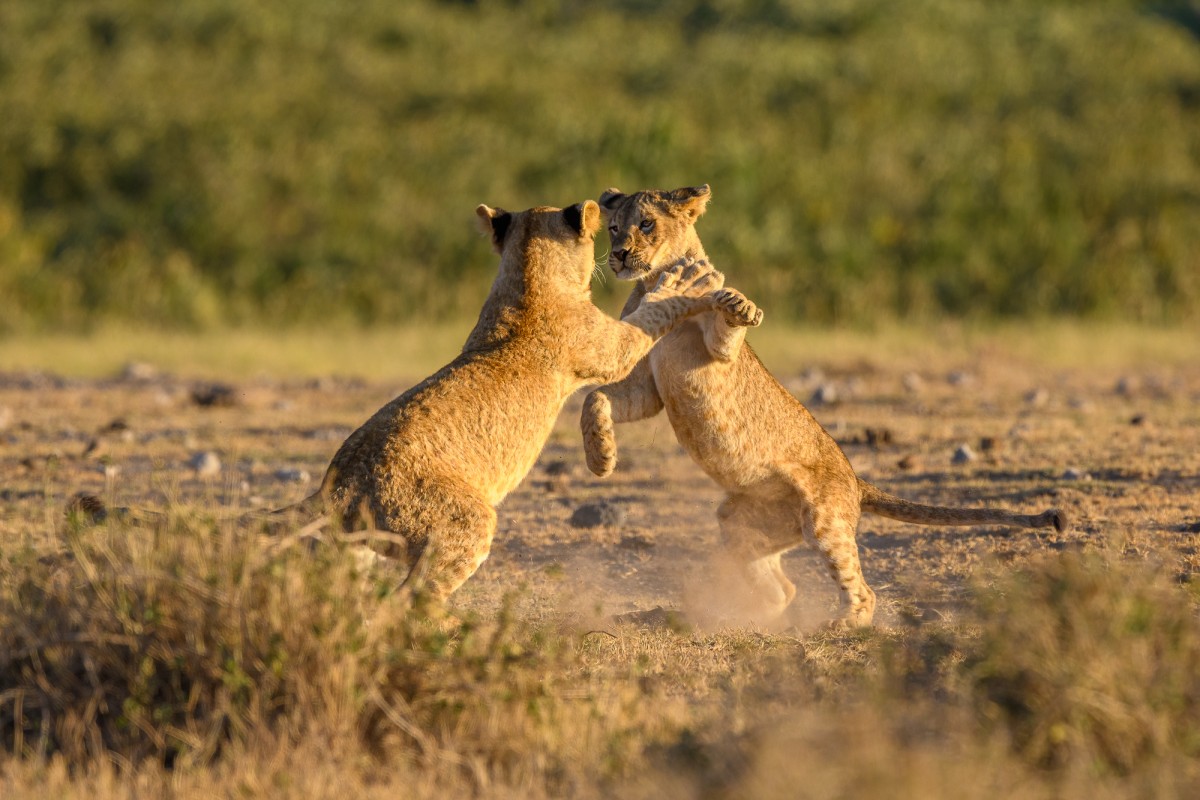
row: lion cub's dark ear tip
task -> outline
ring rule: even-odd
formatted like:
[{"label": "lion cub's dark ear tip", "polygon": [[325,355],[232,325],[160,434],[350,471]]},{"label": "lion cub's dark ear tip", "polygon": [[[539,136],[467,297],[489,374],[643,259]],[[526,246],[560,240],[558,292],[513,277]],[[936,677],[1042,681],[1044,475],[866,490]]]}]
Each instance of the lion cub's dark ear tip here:
[{"label": "lion cub's dark ear tip", "polygon": [[578,234],[583,234],[583,203],[578,203],[564,209],[562,213],[566,224]]},{"label": "lion cub's dark ear tip", "polygon": [[481,204],[475,208],[481,230],[491,238],[495,250],[499,252],[502,246],[512,218],[512,214],[499,208],[490,208],[485,204]]},{"label": "lion cub's dark ear tip", "polygon": [[625,195],[619,189],[611,187],[602,192],[599,198],[599,205],[604,208],[609,209],[615,206]]}]

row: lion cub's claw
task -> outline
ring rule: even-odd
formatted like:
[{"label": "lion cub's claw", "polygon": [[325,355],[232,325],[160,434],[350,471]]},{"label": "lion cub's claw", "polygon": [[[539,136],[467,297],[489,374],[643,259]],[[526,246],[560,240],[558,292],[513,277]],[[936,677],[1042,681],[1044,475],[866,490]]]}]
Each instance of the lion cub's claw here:
[{"label": "lion cub's claw", "polygon": [[724,275],[713,268],[708,259],[699,259],[683,258],[663,271],[653,291],[671,291],[688,297],[701,297],[719,289],[724,285]]},{"label": "lion cub's claw", "polygon": [[736,289],[725,288],[713,293],[714,307],[722,313],[727,324],[734,327],[756,327],[761,324],[763,317],[763,311]]}]

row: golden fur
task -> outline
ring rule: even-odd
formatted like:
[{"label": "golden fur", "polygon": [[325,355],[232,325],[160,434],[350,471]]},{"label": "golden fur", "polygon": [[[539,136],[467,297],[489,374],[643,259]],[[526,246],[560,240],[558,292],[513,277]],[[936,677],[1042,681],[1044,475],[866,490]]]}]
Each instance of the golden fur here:
[{"label": "golden fur", "polygon": [[[665,408],[678,440],[696,462],[729,493],[717,512],[724,551],[737,566],[742,599],[730,598],[731,611],[765,622],[781,614],[794,598],[795,588],[781,569],[780,556],[806,539],[816,545],[841,591],[845,610],[841,625],[866,626],[874,619],[875,595],[863,579],[855,537],[860,512],[867,511],[915,523],[942,525],[997,524],[1064,529],[1066,517],[1055,509],[1029,516],[989,509],[966,510],[914,504],[886,493],[858,478],[841,449],[801,403],[775,380],[744,341],[745,327],[730,324],[722,313],[706,313],[688,319],[662,338],[623,381],[595,390],[586,398],[581,423],[588,466],[596,475],[609,475],[617,462],[612,423],[648,418]],[[643,191],[628,196],[612,188],[600,196],[612,244],[609,264],[619,278],[637,281],[622,314],[632,312],[666,265],[685,259],[708,263],[693,225],[706,208],[711,193],[706,186],[671,191]]]},{"label": "golden fur", "polygon": [[685,315],[739,304],[744,298],[730,290],[714,292],[720,280],[703,266],[681,264],[668,271],[622,321],[613,320],[591,304],[590,281],[594,267],[593,241],[602,217],[595,201],[588,201],[564,210],[542,207],[511,213],[481,205],[476,209],[481,225],[500,255],[499,271],[477,322],[457,359],[384,406],[346,440],[333,458],[319,491],[301,505],[308,510],[326,510],[347,530],[366,527],[391,533],[388,553],[418,564],[435,599],[444,599],[457,589],[487,558],[497,522],[494,507],[525,477],[537,458],[566,399],[581,386],[619,380],[646,355],[655,341]]}]

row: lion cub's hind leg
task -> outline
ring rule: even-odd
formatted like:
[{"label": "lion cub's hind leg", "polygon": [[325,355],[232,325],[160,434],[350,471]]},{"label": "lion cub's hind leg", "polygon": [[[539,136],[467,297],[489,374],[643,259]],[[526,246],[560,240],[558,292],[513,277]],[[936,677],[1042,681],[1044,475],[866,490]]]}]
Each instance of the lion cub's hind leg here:
[{"label": "lion cub's hind leg", "polygon": [[794,599],[797,590],[782,570],[781,554],[801,542],[799,522],[791,506],[774,499],[764,499],[744,494],[732,494],[724,501],[718,510],[722,547],[712,560],[710,571],[714,584],[708,598],[710,605],[715,595],[715,607],[701,610],[703,616],[735,622],[747,622],[766,625],[778,619]]},{"label": "lion cub's hind leg", "polygon": [[421,581],[432,600],[443,603],[479,568],[489,555],[497,523],[497,513],[489,503],[464,484],[453,482],[451,486],[443,486],[436,506],[422,509],[408,509],[386,517],[387,530],[411,533],[414,527],[420,529],[417,539],[425,541],[424,547],[410,565],[410,576],[404,582]]},{"label": "lion cub's hind leg", "polygon": [[806,523],[806,532],[810,531],[817,548],[825,560],[828,571],[838,586],[841,593],[843,614],[841,618],[831,623],[833,628],[846,628],[867,627],[872,624],[876,600],[875,593],[867,584],[863,575],[856,541],[857,513],[850,517],[820,509],[814,509],[810,525]]}]

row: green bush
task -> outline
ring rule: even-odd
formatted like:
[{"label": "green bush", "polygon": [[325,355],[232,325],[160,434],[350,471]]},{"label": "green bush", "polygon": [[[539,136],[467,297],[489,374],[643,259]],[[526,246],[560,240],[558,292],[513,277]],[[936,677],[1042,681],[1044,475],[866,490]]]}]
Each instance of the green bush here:
[{"label": "green bush", "polygon": [[[1152,321],[1192,319],[1200,300],[1200,14],[1189,3],[885,0],[692,0],[547,3],[536,0],[293,2],[8,0],[0,9],[0,332],[121,320],[197,328],[230,322],[275,324],[334,319],[371,323],[474,313],[490,279],[494,261],[470,224],[477,202],[512,207],[576,202],[614,184],[626,189],[711,183],[715,198],[701,229],[711,254],[740,287],[767,300],[772,314],[815,321],[860,322],[878,317],[1090,315]],[[601,294],[624,293],[609,280]]]}]

